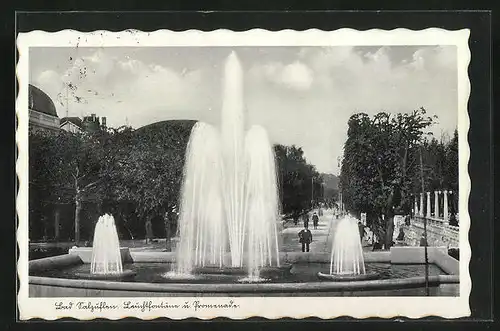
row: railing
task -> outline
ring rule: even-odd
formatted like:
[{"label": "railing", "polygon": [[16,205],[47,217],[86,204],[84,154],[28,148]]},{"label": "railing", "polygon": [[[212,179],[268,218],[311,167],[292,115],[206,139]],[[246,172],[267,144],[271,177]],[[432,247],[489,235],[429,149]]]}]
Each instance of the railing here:
[{"label": "railing", "polygon": [[423,217],[417,215],[412,218],[410,226],[414,227],[419,230],[423,232],[424,226],[424,221],[427,220],[427,231],[428,235],[433,237],[434,240],[441,241],[443,245],[454,246],[458,246],[459,238],[459,226],[450,225],[448,220],[440,219],[442,218],[427,217]]},{"label": "railing", "polygon": [[428,217],[424,217],[416,215],[415,215],[413,219],[422,222],[426,219],[428,225],[432,225],[440,227],[446,227],[458,231],[459,227],[459,226],[450,225],[448,220],[446,220],[442,218]]}]

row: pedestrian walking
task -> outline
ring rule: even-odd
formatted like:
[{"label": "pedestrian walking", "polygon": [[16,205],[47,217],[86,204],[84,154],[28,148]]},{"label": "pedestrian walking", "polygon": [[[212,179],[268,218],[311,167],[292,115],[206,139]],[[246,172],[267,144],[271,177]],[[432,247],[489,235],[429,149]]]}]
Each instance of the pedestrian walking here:
[{"label": "pedestrian walking", "polygon": [[312,217],[314,229],[318,229],[317,228],[319,221],[319,217],[317,213],[315,212]]},{"label": "pedestrian walking", "polygon": [[306,212],[303,216],[304,228],[308,228],[309,218],[308,214]]},{"label": "pedestrian walking", "polygon": [[310,230],[309,230],[307,226],[305,226],[304,229],[301,230],[298,235],[299,237],[299,242],[301,243],[302,247],[302,252],[309,252],[309,246],[312,241],[312,234]]}]

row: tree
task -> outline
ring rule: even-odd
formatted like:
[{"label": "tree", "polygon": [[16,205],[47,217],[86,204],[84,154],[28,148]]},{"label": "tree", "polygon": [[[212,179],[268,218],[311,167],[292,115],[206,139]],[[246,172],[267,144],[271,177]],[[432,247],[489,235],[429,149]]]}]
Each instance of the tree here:
[{"label": "tree", "polygon": [[[420,175],[415,175],[413,185],[414,192],[420,192],[423,184],[424,191],[449,190],[458,193],[458,133],[456,129],[452,137],[449,141],[443,140],[439,141],[434,138],[423,140],[420,145],[422,153],[423,175],[424,184]],[[450,213],[455,213],[455,195],[452,196]]]},{"label": "tree", "polygon": [[[39,199],[39,204],[44,205],[69,204],[74,205],[74,242],[79,242],[81,238],[80,232],[81,226],[81,214],[84,201],[96,204],[101,213],[102,202],[113,200],[111,185],[111,179],[117,170],[117,160],[123,156],[124,147],[118,143],[122,137],[118,135],[118,130],[110,129],[87,133],[74,134],[63,130],[53,133],[48,133],[41,131],[31,133],[29,138],[30,158],[30,193]],[[32,200],[33,206],[36,206],[36,201]]]},{"label": "tree", "polygon": [[290,215],[296,220],[303,213],[311,208],[313,203],[312,198],[318,199],[320,196],[322,182],[322,178],[313,165],[307,163],[302,149],[294,145],[290,146],[278,145],[274,145],[274,149],[277,162],[278,172],[278,179],[280,187],[282,207],[283,213]]},{"label": "tree", "polygon": [[348,210],[358,215],[362,212],[366,212],[368,221],[379,238],[383,238],[385,247],[389,248],[392,244],[392,238],[394,226],[394,214],[399,213],[408,213],[411,208],[412,181],[415,168],[418,164],[416,160],[416,149],[426,133],[425,129],[433,123],[433,118],[425,116],[426,112],[423,107],[410,113],[401,113],[394,115],[383,112],[377,114],[371,119],[367,114],[361,113],[351,116],[348,123],[348,137],[345,144],[340,183],[343,194],[344,202]]},{"label": "tree", "polygon": [[79,241],[79,225],[82,200],[87,192],[93,185],[97,171],[97,166],[90,152],[90,148],[86,148],[86,144],[91,143],[84,136],[72,134],[65,131],[61,131],[57,133],[49,133],[39,132],[30,134],[30,148],[34,157],[31,161],[30,169],[32,173],[31,186],[38,189],[38,193],[43,193],[43,198],[46,203],[57,203],[55,202],[75,203],[75,241]]},{"label": "tree", "polygon": [[179,194],[183,177],[183,172],[185,153],[191,130],[194,125],[194,121],[165,121],[146,126],[135,131],[127,148],[127,152],[123,159],[118,163],[117,177],[112,181],[117,184],[114,189],[114,195],[117,200],[131,202],[135,207],[136,214],[145,226],[147,220],[157,217],[162,217],[165,221],[166,238],[170,237],[171,230],[175,227],[176,217],[174,210],[179,208]]}]

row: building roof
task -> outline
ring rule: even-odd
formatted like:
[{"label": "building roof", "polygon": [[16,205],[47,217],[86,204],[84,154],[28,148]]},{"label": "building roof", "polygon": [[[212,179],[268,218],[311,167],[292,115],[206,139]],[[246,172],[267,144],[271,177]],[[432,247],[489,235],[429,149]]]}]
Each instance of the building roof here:
[{"label": "building roof", "polygon": [[44,92],[38,88],[30,84],[29,85],[29,108],[33,110],[53,116],[58,117],[55,105],[49,96]]},{"label": "building roof", "polygon": [[80,128],[83,128],[83,124],[82,120],[78,117],[63,117],[60,122],[62,126],[65,122],[70,122],[74,124]]}]

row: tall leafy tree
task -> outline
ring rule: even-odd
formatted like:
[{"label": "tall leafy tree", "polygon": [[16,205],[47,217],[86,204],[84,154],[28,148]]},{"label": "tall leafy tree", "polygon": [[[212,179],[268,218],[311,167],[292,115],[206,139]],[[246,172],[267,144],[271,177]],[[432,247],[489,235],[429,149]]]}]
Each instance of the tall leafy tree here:
[{"label": "tall leafy tree", "polygon": [[117,200],[131,202],[135,207],[136,213],[139,219],[143,220],[145,226],[147,220],[157,217],[163,217],[165,221],[165,229],[169,238],[171,231],[175,228],[176,216],[175,210],[178,209],[186,148],[194,121],[165,121],[146,126],[135,131],[125,157],[119,163],[119,171],[116,178],[115,195]]},{"label": "tall leafy tree", "polygon": [[[30,158],[30,193],[37,197],[39,205],[52,205],[69,204],[74,206],[74,241],[79,242],[81,238],[80,232],[81,228],[81,214],[85,202],[97,205],[100,213],[103,202],[114,200],[112,186],[112,178],[116,177],[118,160],[122,158],[125,150],[124,145],[119,143],[123,137],[119,135],[117,130],[109,129],[76,134],[62,130],[56,133],[36,132],[31,133],[29,138]],[[37,202],[32,200],[34,207]]]},{"label": "tall leafy tree", "polygon": [[409,113],[401,113],[393,115],[383,112],[377,114],[372,118],[364,113],[354,114],[348,122],[348,137],[344,147],[344,152],[340,182],[345,204],[350,211],[358,214],[362,212],[367,212],[367,221],[371,223],[373,229],[383,241],[387,249],[391,246],[394,226],[394,214],[399,213],[408,213],[411,207],[412,180],[415,168],[418,164],[416,160],[416,150],[426,133],[426,129],[433,123],[433,118],[427,116],[424,107]]}]

